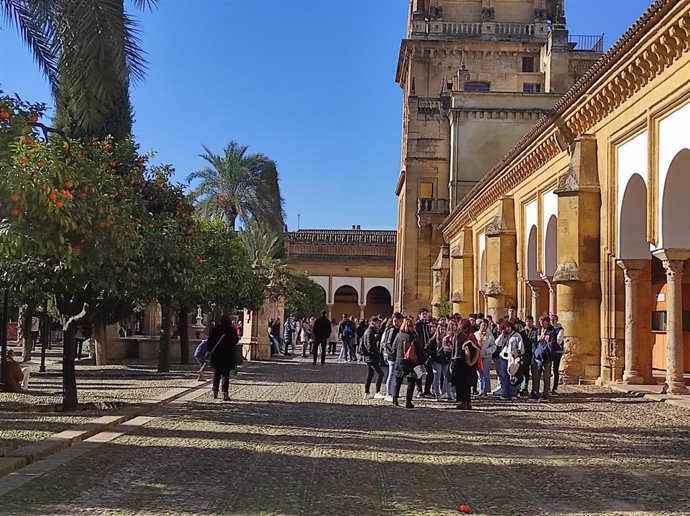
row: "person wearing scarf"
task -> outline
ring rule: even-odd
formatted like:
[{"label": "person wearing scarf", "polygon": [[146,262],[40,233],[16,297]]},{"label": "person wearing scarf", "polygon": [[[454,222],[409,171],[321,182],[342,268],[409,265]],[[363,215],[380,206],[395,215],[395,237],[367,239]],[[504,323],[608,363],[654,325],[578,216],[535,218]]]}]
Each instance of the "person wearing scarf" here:
[{"label": "person wearing scarf", "polygon": [[499,357],[499,367],[498,374],[500,383],[502,399],[507,400],[514,399],[517,395],[517,391],[511,382],[511,376],[515,374],[519,369],[520,358],[523,353],[523,342],[522,338],[511,321],[504,319],[500,324],[501,334],[496,342],[500,350]]}]

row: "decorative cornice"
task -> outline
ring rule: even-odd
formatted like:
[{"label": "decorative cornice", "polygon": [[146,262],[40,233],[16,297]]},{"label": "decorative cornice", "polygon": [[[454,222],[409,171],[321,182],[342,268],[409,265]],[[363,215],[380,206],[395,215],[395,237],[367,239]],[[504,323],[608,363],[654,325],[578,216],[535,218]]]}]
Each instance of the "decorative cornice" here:
[{"label": "decorative cornice", "polygon": [[[463,226],[471,222],[470,207],[473,214],[481,213],[553,159],[562,153],[564,142],[567,149],[569,137],[564,140],[563,135],[569,133],[574,138],[583,135],[662,73],[681,57],[690,47],[690,13],[687,0],[657,0],[602,58],[597,61],[590,69],[534,127],[469,192],[441,226],[444,232],[451,227]],[[653,40],[645,41],[647,37],[660,27],[666,16],[669,22]],[[671,16],[667,16],[675,7],[677,11]]]},{"label": "decorative cornice", "polygon": [[357,245],[390,246],[395,247],[397,239],[397,231],[393,230],[360,230],[356,229],[350,230],[320,230],[306,229],[287,233],[286,236],[289,243],[294,244],[310,244],[333,245],[346,244]]}]

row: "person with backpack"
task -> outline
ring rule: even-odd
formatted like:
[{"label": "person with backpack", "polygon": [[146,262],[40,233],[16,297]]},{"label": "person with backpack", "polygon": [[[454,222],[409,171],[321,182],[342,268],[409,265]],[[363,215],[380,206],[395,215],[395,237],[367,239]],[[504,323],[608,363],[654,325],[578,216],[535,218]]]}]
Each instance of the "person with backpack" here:
[{"label": "person with backpack", "polygon": [[224,314],[220,320],[220,324],[215,325],[209,336],[207,347],[209,360],[214,372],[212,389],[214,398],[218,398],[219,386],[222,390],[224,401],[230,401],[229,394],[229,380],[230,372],[235,369],[236,365],[235,358],[236,346],[239,341],[239,337],[236,331],[231,324],[230,316]]},{"label": "person with backpack", "polygon": [[[557,335],[557,331],[551,324],[549,316],[544,316],[540,318],[540,328],[535,342],[533,346],[532,359],[532,375],[533,379],[530,400],[538,400],[547,401],[549,397],[551,376],[551,369],[556,355]],[[540,394],[541,381],[543,377],[543,389]]]},{"label": "person with backpack", "polygon": [[[384,376],[380,365],[381,359],[378,343],[376,337],[381,321],[377,316],[371,318],[368,326],[362,336],[359,346],[359,354],[363,357],[363,361],[367,364],[367,376],[365,382],[365,391],[364,400],[377,399],[384,399],[385,396],[380,392]],[[376,375],[376,390],[374,394],[370,393],[370,386],[375,373]]]},{"label": "person with backpack", "polygon": [[393,405],[400,406],[398,401],[402,383],[407,376],[407,388],[405,408],[410,409],[414,408],[412,401],[417,380],[420,375],[419,367],[425,361],[423,348],[414,330],[414,320],[410,318],[406,318],[402,323],[400,330],[393,343],[393,349],[395,357],[395,380],[394,391],[392,401]]},{"label": "person with backpack", "polygon": [[356,329],[353,321],[344,313],[339,328],[339,333],[342,343],[341,357],[346,361],[356,361],[353,343]]}]

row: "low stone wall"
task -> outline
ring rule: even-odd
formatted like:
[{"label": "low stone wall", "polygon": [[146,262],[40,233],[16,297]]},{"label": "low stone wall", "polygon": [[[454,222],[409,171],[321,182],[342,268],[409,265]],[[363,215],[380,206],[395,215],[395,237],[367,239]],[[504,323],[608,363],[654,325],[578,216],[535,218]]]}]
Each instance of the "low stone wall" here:
[{"label": "low stone wall", "polygon": [[[134,336],[125,338],[111,339],[108,342],[108,357],[110,361],[115,362],[122,361],[126,359],[154,360],[158,358],[159,344],[159,338],[155,337],[138,337]],[[181,353],[181,348],[179,339],[171,339],[170,350],[170,361],[179,362]],[[194,351],[200,342],[198,339],[190,339],[188,344],[190,361],[192,363]]]}]

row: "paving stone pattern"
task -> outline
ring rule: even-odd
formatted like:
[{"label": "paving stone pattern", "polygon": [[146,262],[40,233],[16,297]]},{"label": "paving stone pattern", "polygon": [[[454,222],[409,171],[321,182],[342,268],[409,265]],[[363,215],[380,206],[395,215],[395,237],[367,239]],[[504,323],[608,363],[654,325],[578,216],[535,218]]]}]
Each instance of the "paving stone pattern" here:
[{"label": "paving stone pattern", "polygon": [[452,410],[449,404],[416,399],[416,410],[400,409],[382,401],[362,401],[363,365],[327,363],[324,368],[298,360],[253,364],[233,379],[230,404],[204,394],[192,401],[168,406],[144,426],[84,454],[2,497],[0,514],[166,514],[310,514],[345,515],[458,514],[458,504],[469,503],[474,514],[501,515],[649,514],[690,515],[690,416],[688,410],[596,388],[564,388],[560,397],[549,403],[477,401],[472,412]]},{"label": "paving stone pattern", "polygon": [[[47,373],[32,374],[29,389],[39,395],[0,392],[0,457],[12,450],[64,430],[93,418],[108,414],[110,410],[94,410],[65,414],[57,412],[34,412],[38,406],[61,404],[62,397],[61,363],[51,359],[47,364]],[[190,373],[196,366],[173,365],[170,373],[156,373],[156,364],[139,362],[126,364],[99,366],[83,363],[76,365],[79,403],[98,403],[115,408],[135,404],[163,393],[190,381],[193,377]],[[38,369],[38,363],[35,358],[29,365],[33,371]]]}]

